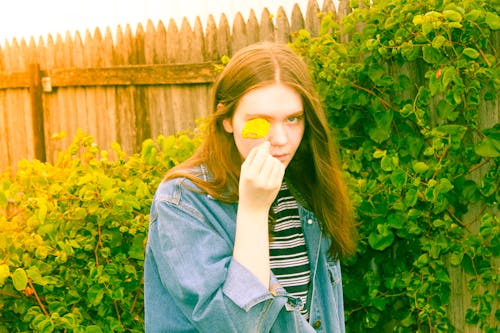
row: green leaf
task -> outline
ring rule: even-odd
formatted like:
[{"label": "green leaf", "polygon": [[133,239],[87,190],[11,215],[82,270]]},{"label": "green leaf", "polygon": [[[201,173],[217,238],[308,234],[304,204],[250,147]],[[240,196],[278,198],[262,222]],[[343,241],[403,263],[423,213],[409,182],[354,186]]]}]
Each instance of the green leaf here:
[{"label": "green leaf", "polygon": [[481,156],[486,157],[496,158],[500,156],[500,139],[492,136],[491,137],[487,137],[482,140],[477,144],[474,147],[475,153]]},{"label": "green leaf", "polygon": [[65,301],[66,305],[70,305],[78,303],[81,299],[80,295],[77,290],[71,289],[67,292],[65,299]]},{"label": "green leaf", "polygon": [[54,323],[49,319],[51,318],[46,318],[46,319],[42,321],[36,326],[37,328],[37,332],[44,333],[50,333],[54,331]]},{"label": "green leaf", "polygon": [[103,333],[103,332],[99,326],[95,325],[90,325],[86,327],[85,328],[85,333]]},{"label": "green leaf", "polygon": [[373,24],[366,24],[363,29],[363,36],[367,37],[365,38],[370,38],[370,37],[375,35],[377,32],[379,28],[377,25]]},{"label": "green leaf", "polygon": [[478,19],[483,16],[483,11],[477,10],[478,9],[474,9],[464,15],[464,18],[468,20],[473,22],[477,22]]},{"label": "green leaf", "polygon": [[495,13],[491,12],[487,12],[486,15],[486,23],[492,30],[496,30],[500,29],[500,17]]},{"label": "green leaf", "polygon": [[36,266],[32,266],[28,269],[27,273],[29,277],[33,282],[35,284],[41,285],[45,285],[47,284],[47,280],[43,278],[38,267]]},{"label": "green leaf", "polygon": [[400,111],[400,112],[403,117],[407,117],[413,113],[413,106],[411,104],[407,104],[403,106],[403,107]]},{"label": "green leaf", "polygon": [[472,59],[477,59],[479,56],[480,55],[478,51],[472,48],[465,48],[463,51],[464,55]]},{"label": "green leaf", "polygon": [[420,174],[426,172],[428,169],[429,171],[429,166],[424,162],[417,162],[413,165],[413,169],[415,172]]},{"label": "green leaf", "polygon": [[405,204],[409,207],[414,207],[418,200],[418,190],[415,188],[410,188],[407,192],[405,196],[404,195],[404,200]]},{"label": "green leaf", "polygon": [[389,16],[386,20],[384,24],[384,28],[387,30],[391,29],[394,27],[399,25],[400,23],[399,18],[397,18],[393,16]]},{"label": "green leaf", "polygon": [[448,88],[448,87],[450,83],[455,81],[457,76],[457,71],[454,67],[450,66],[448,66],[444,68],[442,72],[442,79],[443,87],[444,89]]},{"label": "green leaf", "polygon": [[393,232],[385,225],[377,225],[378,232],[372,232],[368,237],[368,241],[370,245],[373,249],[381,251],[385,249],[391,245],[394,241],[395,237]]},{"label": "green leaf", "polygon": [[0,264],[0,287],[4,284],[6,279],[10,276],[10,273],[9,266],[5,264]]},{"label": "green leaf", "polygon": [[401,45],[400,50],[401,54],[406,60],[411,62],[416,60],[418,57],[420,53],[421,47],[417,45],[414,45],[406,42]]},{"label": "green leaf", "polygon": [[48,209],[47,202],[46,198],[39,198],[38,201],[38,209],[37,216],[40,222],[40,223],[44,223],[45,221]]},{"label": "green leaf", "polygon": [[430,34],[434,31],[434,27],[433,23],[429,22],[423,22],[422,27],[422,31],[425,36],[429,35]]},{"label": "green leaf", "polygon": [[449,28],[462,29],[463,27],[464,26],[460,23],[458,22],[450,22],[448,25]]},{"label": "green leaf", "polygon": [[103,243],[111,248],[116,248],[121,246],[122,245],[123,237],[122,233],[121,233],[117,230],[107,230],[102,232],[102,237]]},{"label": "green leaf", "polygon": [[436,128],[435,130],[440,133],[444,135],[457,136],[461,138],[463,137],[467,130],[467,127],[460,125],[451,124],[449,125],[442,125]]},{"label": "green leaf", "polygon": [[429,257],[427,253],[424,253],[420,255],[416,261],[416,265],[419,267],[422,267],[428,265],[430,260]]},{"label": "green leaf", "polygon": [[8,204],[8,200],[5,192],[4,191],[0,191],[0,207],[1,209],[5,209],[6,208]]},{"label": "green leaf", "polygon": [[381,127],[375,125],[371,125],[368,131],[369,136],[372,140],[378,143],[381,143],[390,138],[390,130],[389,128]]},{"label": "green leaf", "polygon": [[440,62],[442,57],[441,53],[433,47],[431,46],[424,46],[423,49],[423,58],[427,63],[432,64],[436,64]]},{"label": "green leaf", "polygon": [[433,75],[429,77],[429,86],[430,94],[433,96],[442,91],[442,86],[441,81],[437,79],[435,75]]},{"label": "green leaf", "polygon": [[28,278],[26,273],[24,269],[20,268],[17,268],[14,272],[11,277],[13,282],[14,288],[19,291],[21,291],[25,290],[28,284]]},{"label": "green leaf", "polygon": [[384,156],[381,160],[381,166],[382,170],[388,172],[393,170],[395,166],[393,162],[393,158],[390,156]]},{"label": "green leaf", "polygon": [[393,111],[379,111],[373,113],[375,123],[370,123],[368,133],[371,139],[378,143],[380,143],[390,138],[391,130],[391,126],[393,118]]},{"label": "green leaf", "polygon": [[455,22],[459,22],[462,20],[462,16],[459,12],[452,10],[444,10],[443,13],[443,15],[447,20]]},{"label": "green leaf", "polygon": [[377,84],[378,81],[382,78],[385,73],[385,70],[380,66],[370,66],[368,70],[368,75],[372,81],[373,83]]},{"label": "green leaf", "polygon": [[439,193],[446,193],[450,191],[454,188],[453,184],[446,178],[442,178],[439,180],[439,184],[437,185],[437,189]]},{"label": "green leaf", "polygon": [[331,33],[332,30],[338,30],[338,25],[332,18],[332,14],[330,12],[321,19],[320,30],[320,35],[324,35],[328,33]]},{"label": "green leaf", "polygon": [[387,219],[388,223],[391,227],[396,229],[400,229],[404,227],[405,220],[404,216],[400,213],[395,213],[397,214],[390,214]]},{"label": "green leaf", "polygon": [[386,156],[386,151],[384,150],[377,150],[373,153],[373,157],[377,159]]},{"label": "green leaf", "polygon": [[440,118],[445,119],[452,121],[453,121],[457,118],[459,114],[458,112],[454,112],[456,108],[456,106],[451,104],[447,101],[445,99],[441,99],[438,103],[436,107],[437,113]]},{"label": "green leaf", "polygon": [[391,174],[390,179],[393,186],[397,189],[401,189],[404,185],[406,182],[406,174],[403,170],[399,169],[397,169]]},{"label": "green leaf", "polygon": [[420,15],[415,15],[413,18],[412,23],[415,25],[421,25],[424,21],[424,16],[419,14]]},{"label": "green leaf", "polygon": [[144,240],[145,238],[143,234],[137,234],[134,238],[134,239],[128,253],[130,257],[139,260],[144,260]]},{"label": "green leaf", "polygon": [[447,39],[441,35],[439,35],[435,37],[432,42],[432,47],[436,49],[440,49],[441,47]]},{"label": "green leaf", "polygon": [[91,304],[95,306],[99,305],[101,302],[104,296],[104,291],[103,286],[94,284],[95,285],[90,286],[90,287],[87,292],[87,296],[90,303]]}]

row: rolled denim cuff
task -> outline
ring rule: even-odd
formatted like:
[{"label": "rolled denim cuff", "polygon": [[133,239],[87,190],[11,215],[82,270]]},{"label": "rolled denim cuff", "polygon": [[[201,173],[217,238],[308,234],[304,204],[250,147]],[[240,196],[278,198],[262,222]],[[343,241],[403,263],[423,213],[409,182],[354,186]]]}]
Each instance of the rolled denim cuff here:
[{"label": "rolled denim cuff", "polygon": [[226,296],[238,306],[247,312],[254,306],[266,300],[272,299],[273,295],[269,291],[257,278],[254,274],[236,260],[232,259],[228,268],[228,273],[223,287],[223,291]]}]

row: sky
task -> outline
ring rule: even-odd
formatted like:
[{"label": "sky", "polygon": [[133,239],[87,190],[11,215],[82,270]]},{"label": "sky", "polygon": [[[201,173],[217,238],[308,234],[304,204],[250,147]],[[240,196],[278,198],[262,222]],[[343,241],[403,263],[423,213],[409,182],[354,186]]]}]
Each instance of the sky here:
[{"label": "sky", "polygon": [[[144,27],[150,18],[155,25],[161,20],[166,26],[172,17],[180,28],[183,16],[187,18],[192,26],[198,15],[204,28],[210,13],[218,24],[221,13],[225,13],[231,25],[235,13],[240,12],[246,20],[252,8],[259,20],[263,8],[267,7],[271,14],[275,14],[281,5],[289,16],[295,3],[300,6],[302,13],[306,11],[308,0],[3,0],[0,9],[0,46],[7,42],[11,43],[15,37],[19,42],[23,38],[27,41],[33,36],[37,42],[40,37],[46,39],[49,33],[54,37],[59,33],[64,37],[68,31],[73,36],[77,30],[82,36],[88,28],[92,34],[97,26],[104,33],[108,26],[114,33],[118,25],[125,27],[128,23],[134,32],[138,24],[142,23]],[[316,0],[321,9],[323,0]]]}]

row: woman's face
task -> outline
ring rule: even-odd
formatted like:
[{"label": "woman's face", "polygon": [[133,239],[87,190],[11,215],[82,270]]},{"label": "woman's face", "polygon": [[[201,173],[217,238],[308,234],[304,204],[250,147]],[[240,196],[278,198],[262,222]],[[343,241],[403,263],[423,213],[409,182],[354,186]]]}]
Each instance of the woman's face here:
[{"label": "woman's face", "polygon": [[[229,133],[233,133],[235,144],[242,157],[246,158],[252,148],[263,143],[266,140],[270,142],[270,154],[281,161],[286,166],[289,164],[299,146],[303,136],[305,126],[303,105],[301,97],[296,91],[289,87],[278,83],[257,88],[248,92],[241,98],[232,118],[228,118],[223,121],[224,129]],[[256,118],[263,118],[270,122],[270,128],[266,138],[256,139],[242,137],[242,131],[246,122]]]}]

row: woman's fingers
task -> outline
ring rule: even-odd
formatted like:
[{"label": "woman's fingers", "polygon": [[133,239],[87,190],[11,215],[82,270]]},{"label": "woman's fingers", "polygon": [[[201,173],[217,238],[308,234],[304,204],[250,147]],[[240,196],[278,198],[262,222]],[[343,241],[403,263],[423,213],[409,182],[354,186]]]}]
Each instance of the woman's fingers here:
[{"label": "woman's fingers", "polygon": [[267,140],[264,143],[260,145],[253,148],[248,155],[243,164],[242,167],[246,167],[254,169],[257,168],[255,167],[260,168],[267,154],[268,156],[269,154],[269,150],[270,144]]},{"label": "woman's fingers", "polygon": [[283,164],[277,159],[268,154],[267,155],[260,171],[260,173],[263,179],[267,180],[269,186],[272,187],[280,186],[283,178],[285,168]]},{"label": "woman's fingers", "polygon": [[[262,144],[254,148],[249,154],[244,162],[242,166],[242,172],[249,178],[256,180],[260,179],[266,183],[268,183],[267,180],[279,178],[280,173],[284,172],[284,167],[282,163],[278,160],[273,157],[269,154],[269,149],[270,145],[267,141]],[[279,179],[280,185],[281,183],[281,179]]]},{"label": "woman's fingers", "polygon": [[285,170],[285,166],[280,161],[269,154],[269,150],[270,144],[267,142],[254,148],[248,155],[241,168],[240,181],[240,200],[245,200],[245,202],[252,202],[253,207],[258,204],[264,207],[271,205],[278,192],[281,185]]}]

